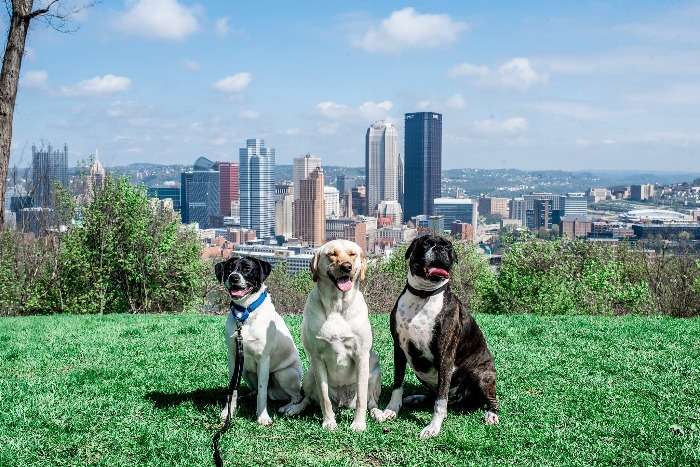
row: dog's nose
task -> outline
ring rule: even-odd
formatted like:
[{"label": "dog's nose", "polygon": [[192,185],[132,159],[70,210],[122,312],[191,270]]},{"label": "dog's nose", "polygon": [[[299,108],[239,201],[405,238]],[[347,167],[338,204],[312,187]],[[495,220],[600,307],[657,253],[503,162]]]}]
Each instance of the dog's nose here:
[{"label": "dog's nose", "polygon": [[341,272],[342,271],[346,273],[350,273],[352,270],[352,263],[348,262],[345,262],[340,265]]},{"label": "dog's nose", "polygon": [[242,282],[243,278],[241,274],[237,273],[235,273],[230,276],[231,281],[235,283],[239,283]]}]

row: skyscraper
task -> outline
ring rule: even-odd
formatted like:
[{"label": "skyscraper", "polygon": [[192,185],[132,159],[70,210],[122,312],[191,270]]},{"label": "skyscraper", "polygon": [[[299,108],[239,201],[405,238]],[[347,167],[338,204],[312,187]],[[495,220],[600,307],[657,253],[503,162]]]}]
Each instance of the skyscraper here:
[{"label": "skyscraper", "polygon": [[322,168],[316,168],[310,173],[308,177],[300,181],[300,189],[299,198],[294,201],[294,233],[297,238],[315,247],[321,246],[325,241],[325,220],[324,197],[324,176]]},{"label": "skyscraper", "polygon": [[351,193],[352,189],[357,185],[357,177],[345,175],[338,175],[336,181],[336,187],[340,193],[342,198],[343,193]]},{"label": "skyscraper", "polygon": [[266,147],[263,139],[247,139],[245,148],[241,148],[239,165],[240,175],[240,227],[255,230],[258,238],[269,238],[274,236],[274,181],[275,149]]},{"label": "skyscraper", "polygon": [[396,129],[390,122],[379,121],[372,124],[366,131],[365,180],[368,215],[374,215],[381,201],[398,201],[399,183],[398,133]]},{"label": "skyscraper", "polygon": [[275,184],[275,235],[284,237],[285,239],[293,237],[293,185],[290,183]]},{"label": "skyscraper", "polygon": [[199,157],[195,162],[191,171],[181,172],[181,188],[180,192],[181,200],[181,215],[183,223],[198,223],[201,230],[220,226],[220,197],[219,174],[214,163],[205,157]]},{"label": "skyscraper", "polygon": [[68,180],[67,145],[64,145],[63,151],[55,150],[50,145],[45,149],[37,149],[36,146],[32,146],[32,192],[31,194],[36,207],[53,207],[53,192],[52,188],[54,183],[58,183],[66,188]]},{"label": "skyscraper", "polygon": [[219,184],[220,186],[220,212],[221,216],[228,217],[238,213],[233,213],[232,205],[239,202],[240,189],[239,184],[239,167],[238,163],[232,162],[217,162],[220,178]]},{"label": "skyscraper", "polygon": [[294,200],[298,200],[301,192],[300,181],[309,177],[312,171],[321,167],[321,160],[320,158],[307,153],[305,156],[294,158],[293,165],[293,173],[294,195]]},{"label": "skyscraper", "polygon": [[340,198],[338,189],[334,187],[330,186],[324,186],[324,208],[326,217],[337,217],[341,215],[340,202]]},{"label": "skyscraper", "polygon": [[83,193],[86,199],[91,200],[98,190],[103,188],[106,176],[106,172],[99,160],[96,157],[91,164],[88,171],[85,182],[85,192]]},{"label": "skyscraper", "polygon": [[405,141],[404,178],[410,182],[410,188],[404,192],[404,217],[407,220],[420,214],[433,215],[433,205],[434,199],[441,198],[442,118],[442,114],[431,112],[405,113]]}]

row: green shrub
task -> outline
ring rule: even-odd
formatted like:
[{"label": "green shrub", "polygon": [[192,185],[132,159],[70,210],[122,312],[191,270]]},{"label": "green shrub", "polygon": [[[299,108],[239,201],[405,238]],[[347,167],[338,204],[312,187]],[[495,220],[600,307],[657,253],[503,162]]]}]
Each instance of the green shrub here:
[{"label": "green shrub", "polygon": [[631,251],[625,244],[615,247],[582,241],[562,239],[550,241],[528,238],[510,245],[504,255],[499,273],[496,279],[489,311],[503,313],[570,314],[603,314],[646,313],[652,310],[653,302],[648,282],[641,273],[645,259],[643,253]]}]

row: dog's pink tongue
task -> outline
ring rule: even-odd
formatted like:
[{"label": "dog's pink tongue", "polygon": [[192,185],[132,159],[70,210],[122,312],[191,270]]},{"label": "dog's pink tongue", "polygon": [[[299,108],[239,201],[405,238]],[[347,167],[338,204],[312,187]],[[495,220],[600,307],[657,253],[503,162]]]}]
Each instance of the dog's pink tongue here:
[{"label": "dog's pink tongue", "polygon": [[230,291],[230,295],[235,298],[239,298],[245,296],[250,290],[250,288],[246,288],[248,289],[232,290]]},{"label": "dog's pink tongue", "polygon": [[352,287],[353,284],[351,279],[346,277],[342,278],[337,281],[337,286],[341,291],[345,292],[349,291]]},{"label": "dog's pink tongue", "polygon": [[444,269],[436,267],[430,267],[428,270],[428,275],[431,276],[436,276],[441,277],[446,279],[449,278],[449,272]]}]

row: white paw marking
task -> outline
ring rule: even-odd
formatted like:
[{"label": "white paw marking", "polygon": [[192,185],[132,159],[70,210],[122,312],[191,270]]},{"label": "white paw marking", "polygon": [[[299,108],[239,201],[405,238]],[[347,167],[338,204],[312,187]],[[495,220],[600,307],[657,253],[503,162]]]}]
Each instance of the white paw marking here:
[{"label": "white paw marking", "polygon": [[491,411],[486,411],[485,413],[484,422],[488,425],[495,425],[499,423],[499,415]]},{"label": "white paw marking", "polygon": [[337,428],[337,424],[335,420],[336,419],[328,419],[323,421],[322,427],[327,430],[331,431],[335,431]]},{"label": "white paw marking", "polygon": [[266,426],[270,426],[273,422],[269,415],[267,413],[263,413],[258,417],[257,422],[261,425]]},{"label": "white paw marking", "polygon": [[351,425],[351,429],[355,432],[363,432],[365,431],[367,426],[365,421],[359,421],[355,420]]},{"label": "white paw marking", "polygon": [[431,423],[423,429],[420,433],[420,438],[422,439],[426,439],[437,436],[440,432],[441,428],[439,425]]},{"label": "white paw marking", "polygon": [[385,420],[384,415],[385,412],[377,408],[374,408],[370,410],[370,414],[373,419],[378,422],[382,422]]}]

